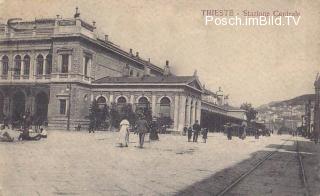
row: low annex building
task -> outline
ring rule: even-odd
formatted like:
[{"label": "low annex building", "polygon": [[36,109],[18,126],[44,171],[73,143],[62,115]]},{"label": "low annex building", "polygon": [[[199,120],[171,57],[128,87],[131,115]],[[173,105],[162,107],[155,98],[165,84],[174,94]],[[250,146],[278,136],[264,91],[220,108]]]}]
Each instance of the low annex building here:
[{"label": "low annex building", "polygon": [[151,107],[153,116],[169,116],[173,121],[172,129],[182,131],[183,127],[192,125],[197,120],[202,121],[204,112],[214,113],[218,115],[223,115],[223,121],[243,121],[244,111],[237,109],[228,110],[220,99],[219,102],[203,100],[203,96],[211,96],[215,99],[216,93],[205,94],[205,89],[201,84],[197,75],[185,76],[178,76],[170,72],[169,60],[162,68],[140,57],[138,51],[134,54],[131,48],[128,53],[110,41],[106,34],[102,39],[96,31],[95,23],[89,24],[80,18],[80,14],[77,10],[73,18],[63,19],[59,17],[46,19],[36,19],[32,21],[23,21],[15,19],[8,20],[7,24],[0,24],[0,111],[14,122],[20,119],[23,113],[28,112],[37,117],[37,121],[47,121],[49,128],[56,129],[72,128],[79,124],[85,127],[88,123],[88,116],[90,105],[95,98],[100,103],[110,104],[114,103],[119,104],[130,103],[135,107],[143,107],[148,103]]}]

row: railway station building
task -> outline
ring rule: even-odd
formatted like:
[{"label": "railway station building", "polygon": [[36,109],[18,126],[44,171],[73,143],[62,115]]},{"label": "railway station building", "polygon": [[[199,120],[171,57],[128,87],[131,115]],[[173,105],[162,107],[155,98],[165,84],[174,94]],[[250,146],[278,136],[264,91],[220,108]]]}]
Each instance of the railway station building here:
[{"label": "railway station building", "polygon": [[43,121],[47,121],[50,129],[65,129],[80,124],[85,128],[88,124],[88,116],[90,105],[95,98],[99,104],[119,104],[130,103],[135,107],[143,107],[146,103],[151,106],[153,116],[168,116],[173,120],[172,131],[182,131],[183,127],[191,125],[197,120],[218,129],[224,123],[228,121],[238,123],[244,120],[244,111],[239,109],[230,107],[227,102],[227,98],[221,90],[214,92],[205,89],[196,73],[189,76],[179,76],[170,72],[170,65],[168,60],[162,66],[158,66],[140,57],[138,52],[134,53],[132,49],[125,51],[110,41],[107,35],[101,36],[97,33],[96,24],[87,22],[81,19],[78,10],[73,18],[65,19],[59,17],[26,21],[14,19],[10,20],[5,24],[0,24],[0,112],[14,121],[19,119],[23,113],[28,112],[34,116],[40,116]]}]

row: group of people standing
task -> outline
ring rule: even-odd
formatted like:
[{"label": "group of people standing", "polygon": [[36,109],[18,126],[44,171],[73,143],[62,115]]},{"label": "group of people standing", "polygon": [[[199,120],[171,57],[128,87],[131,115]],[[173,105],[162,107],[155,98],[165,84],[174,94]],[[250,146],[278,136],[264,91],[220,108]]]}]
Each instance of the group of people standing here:
[{"label": "group of people standing", "polygon": [[206,128],[201,129],[201,127],[198,120],[196,120],[192,127],[190,125],[189,128],[185,127],[184,128],[184,133],[186,133],[187,131],[188,142],[191,142],[191,138],[193,138],[192,142],[198,142],[198,137],[202,129],[203,142],[206,143],[208,131],[208,129]]}]

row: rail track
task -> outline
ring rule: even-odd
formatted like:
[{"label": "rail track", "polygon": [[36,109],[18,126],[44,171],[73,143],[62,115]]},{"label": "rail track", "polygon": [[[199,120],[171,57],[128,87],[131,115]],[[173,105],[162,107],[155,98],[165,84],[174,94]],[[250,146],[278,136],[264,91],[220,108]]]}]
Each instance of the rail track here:
[{"label": "rail track", "polygon": [[[249,170],[240,175],[240,176],[227,186],[216,195],[218,196],[222,196],[226,195],[233,189],[242,181],[262,165],[268,160],[284,146],[289,140],[286,140],[275,150],[267,154],[263,159],[259,161]],[[299,147],[299,142],[296,138],[295,142],[296,144],[296,150],[297,158],[299,163],[300,171],[299,171],[302,182],[304,189],[304,194],[305,196],[309,196],[310,195],[308,186],[307,179],[305,173],[303,162],[301,157],[301,153]]]}]

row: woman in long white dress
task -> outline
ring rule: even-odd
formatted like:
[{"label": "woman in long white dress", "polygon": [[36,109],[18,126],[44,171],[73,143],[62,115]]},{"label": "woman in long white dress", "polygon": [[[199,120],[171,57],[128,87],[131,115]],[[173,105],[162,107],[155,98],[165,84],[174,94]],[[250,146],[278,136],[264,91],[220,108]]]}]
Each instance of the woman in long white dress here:
[{"label": "woman in long white dress", "polygon": [[123,146],[128,147],[129,141],[129,128],[130,124],[128,120],[124,119],[120,122],[120,124],[119,139],[119,143],[121,147]]}]

